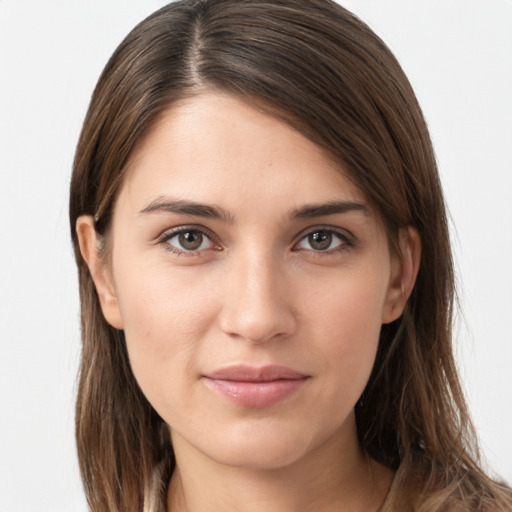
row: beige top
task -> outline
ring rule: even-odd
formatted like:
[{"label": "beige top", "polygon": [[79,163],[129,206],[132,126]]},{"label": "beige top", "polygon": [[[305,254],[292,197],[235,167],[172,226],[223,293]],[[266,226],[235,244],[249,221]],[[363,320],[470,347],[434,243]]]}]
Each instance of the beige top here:
[{"label": "beige top", "polygon": [[388,493],[383,503],[378,512],[412,512],[416,510],[419,504],[418,500],[422,494],[423,480],[421,474],[410,467],[406,469],[404,465],[401,465],[396,472]]},{"label": "beige top", "polygon": [[380,508],[379,508],[378,512],[391,512],[395,511],[406,512],[403,510],[399,507],[397,507],[397,503],[399,503],[399,488],[398,479],[395,475],[389,491],[384,502]]}]

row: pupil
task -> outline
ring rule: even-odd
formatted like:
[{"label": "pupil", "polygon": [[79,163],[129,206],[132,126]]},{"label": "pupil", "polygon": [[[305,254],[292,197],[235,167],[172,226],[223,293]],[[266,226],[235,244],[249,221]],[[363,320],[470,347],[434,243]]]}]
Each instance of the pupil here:
[{"label": "pupil", "polygon": [[323,250],[328,249],[332,242],[332,234],[328,232],[322,231],[320,232],[316,232],[309,235],[309,241],[312,248],[316,250]]},{"label": "pupil", "polygon": [[186,232],[179,235],[179,242],[182,247],[188,250],[194,250],[199,248],[202,242],[203,235],[198,232]]}]

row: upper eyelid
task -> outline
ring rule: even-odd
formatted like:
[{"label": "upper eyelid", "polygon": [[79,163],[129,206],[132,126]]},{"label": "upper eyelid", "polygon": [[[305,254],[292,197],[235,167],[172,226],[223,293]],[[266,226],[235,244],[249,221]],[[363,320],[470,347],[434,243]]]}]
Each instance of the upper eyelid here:
[{"label": "upper eyelid", "polygon": [[324,231],[336,234],[353,242],[355,240],[355,236],[348,230],[344,228],[337,227],[326,225],[320,225],[303,229],[295,238],[296,242],[295,243],[299,241],[313,233],[320,231]]},{"label": "upper eyelid", "polygon": [[156,238],[156,242],[161,242],[169,239],[178,234],[189,231],[197,231],[206,236],[213,241],[219,241],[218,237],[208,229],[202,226],[196,225],[190,224],[192,225],[182,225],[171,228],[168,228],[162,231]]}]

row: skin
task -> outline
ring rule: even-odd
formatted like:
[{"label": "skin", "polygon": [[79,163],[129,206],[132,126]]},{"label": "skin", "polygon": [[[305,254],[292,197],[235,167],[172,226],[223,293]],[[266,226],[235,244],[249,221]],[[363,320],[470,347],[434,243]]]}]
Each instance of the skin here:
[{"label": "skin", "polygon": [[[169,510],[208,511],[376,511],[383,502],[392,478],[391,472],[364,456],[358,444],[353,409],[369,378],[376,353],[381,325],[398,318],[412,289],[419,264],[420,244],[414,229],[403,229],[399,236],[403,256],[393,256],[379,218],[359,191],[324,151],[289,126],[226,94],[206,93],[174,104],[157,122],[135,150],[116,204],[108,244],[109,256],[98,254],[92,218],[80,217],[77,226],[81,250],[90,268],[107,322],[124,331],[133,372],[146,397],[169,426],[178,464],[169,491]],[[257,367],[273,364],[283,365],[308,377],[298,390],[270,407],[244,407],[210,388],[203,377],[220,368],[242,363]],[[185,200],[223,210],[218,218],[171,210],[161,204]],[[313,216],[305,207],[342,202],[352,205],[347,211]],[[186,250],[176,230],[183,228],[200,242],[198,249]],[[325,238],[327,246],[316,243],[312,234]]]}]

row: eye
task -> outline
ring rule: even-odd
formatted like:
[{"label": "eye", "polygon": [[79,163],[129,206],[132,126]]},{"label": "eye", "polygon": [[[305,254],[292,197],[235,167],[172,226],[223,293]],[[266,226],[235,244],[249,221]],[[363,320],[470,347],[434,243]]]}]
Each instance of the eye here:
[{"label": "eye", "polygon": [[300,240],[296,247],[300,249],[312,250],[318,252],[326,252],[352,245],[347,237],[341,233],[332,230],[324,229],[318,229],[309,233]]},{"label": "eye", "polygon": [[209,236],[205,233],[198,229],[190,228],[180,228],[180,229],[167,232],[161,240],[161,242],[169,245],[171,250],[175,252],[182,253],[198,252],[204,250],[210,249],[215,247],[215,245]]}]

